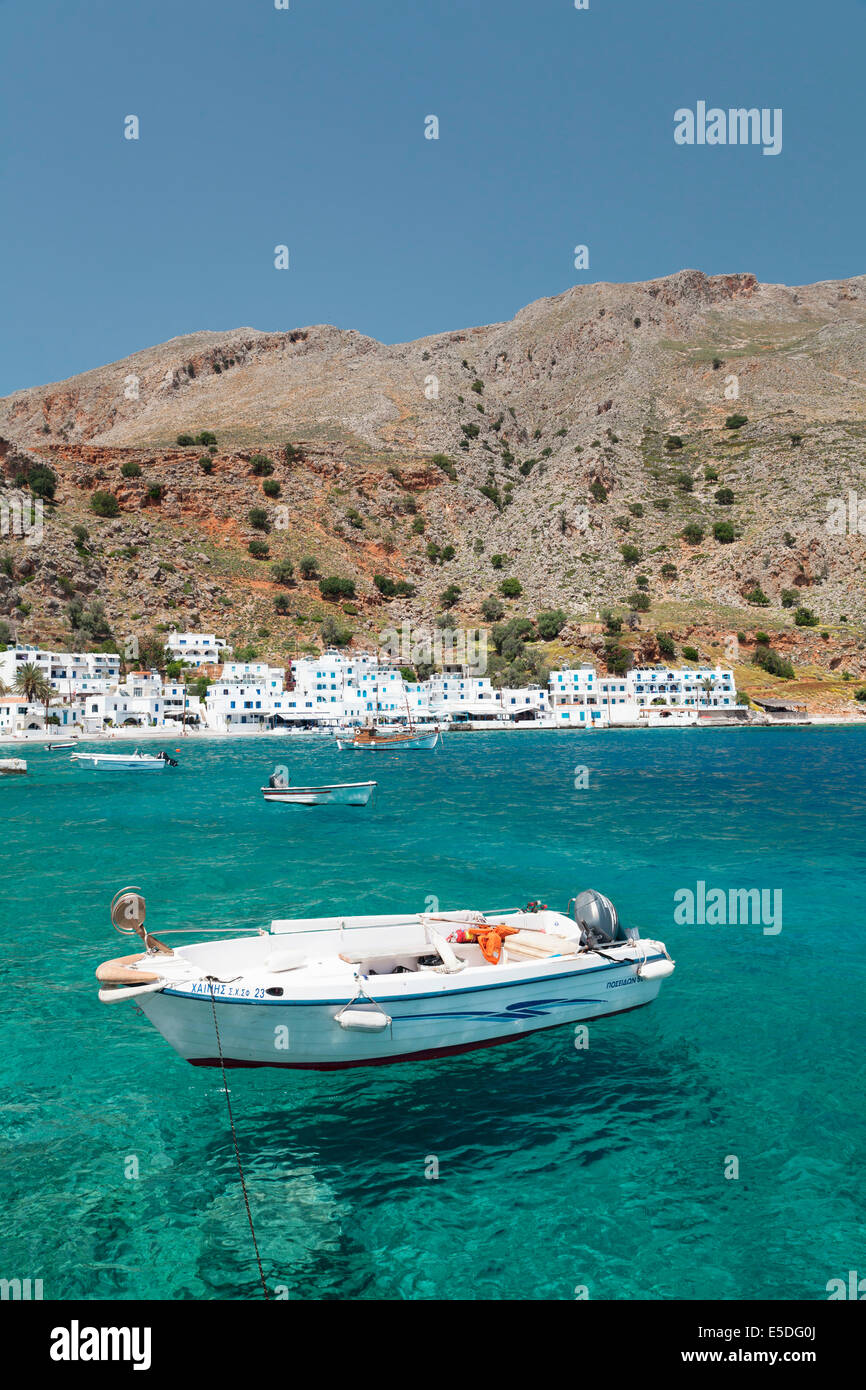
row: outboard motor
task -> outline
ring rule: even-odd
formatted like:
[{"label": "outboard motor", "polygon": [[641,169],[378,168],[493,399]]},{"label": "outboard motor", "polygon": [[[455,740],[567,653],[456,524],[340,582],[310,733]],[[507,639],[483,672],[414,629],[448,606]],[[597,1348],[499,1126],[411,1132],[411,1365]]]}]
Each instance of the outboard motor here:
[{"label": "outboard motor", "polygon": [[609,899],[595,890],[586,890],[577,896],[574,905],[575,920],[581,928],[581,945],[590,947],[609,945],[617,941],[627,939],[627,934],[620,925],[616,909]]},{"label": "outboard motor", "polygon": [[269,787],[272,789],[283,789],[289,786],[288,778],[282,770],[276,770],[269,778]]}]

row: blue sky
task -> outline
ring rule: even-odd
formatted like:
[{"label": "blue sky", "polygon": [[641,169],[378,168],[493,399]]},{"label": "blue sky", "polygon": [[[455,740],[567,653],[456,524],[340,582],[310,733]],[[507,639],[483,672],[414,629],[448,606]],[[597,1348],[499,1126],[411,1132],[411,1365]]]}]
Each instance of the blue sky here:
[{"label": "blue sky", "polygon": [[[273,0],[1,0],[4,217],[0,221],[5,331],[0,339],[0,394],[74,374],[185,332],[250,326],[269,331],[328,321],[391,342],[510,317],[524,304],[577,283],[647,279],[692,266],[713,273],[747,270],[773,282],[801,283],[866,272],[863,59],[866,48],[865,0],[796,0],[591,0],[584,12],[565,0],[291,0],[289,11],[276,11]],[[698,103],[783,109],[783,149],[775,158],[752,146],[677,146],[673,112]],[[140,140],[124,140],[124,117],[139,116]],[[290,269],[274,269],[274,246],[289,246]],[[589,246],[589,269],[574,269],[576,244]],[[423,138],[427,115],[440,119],[439,140]]]}]

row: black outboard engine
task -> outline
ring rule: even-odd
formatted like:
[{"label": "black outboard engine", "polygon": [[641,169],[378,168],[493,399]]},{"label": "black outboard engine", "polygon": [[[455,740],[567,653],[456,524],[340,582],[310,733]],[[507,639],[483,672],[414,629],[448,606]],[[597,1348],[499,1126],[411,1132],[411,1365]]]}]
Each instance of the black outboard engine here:
[{"label": "black outboard engine", "polygon": [[575,920],[581,927],[581,945],[589,947],[609,945],[626,939],[626,933],[620,924],[616,910],[610,900],[595,890],[586,890],[575,898],[574,912]]},{"label": "black outboard engine", "polygon": [[288,779],[283,771],[277,769],[269,778],[269,787],[272,789],[283,789],[289,786]]}]

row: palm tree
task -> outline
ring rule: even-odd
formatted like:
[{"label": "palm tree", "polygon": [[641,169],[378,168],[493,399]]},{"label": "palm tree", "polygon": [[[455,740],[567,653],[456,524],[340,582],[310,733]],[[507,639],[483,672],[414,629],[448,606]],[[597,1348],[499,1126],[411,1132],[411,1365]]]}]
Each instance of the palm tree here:
[{"label": "palm tree", "polygon": [[709,706],[709,698],[708,698],[714,687],[714,680],[710,677],[705,677],[701,682],[705,695],[704,705]]},{"label": "palm tree", "polygon": [[45,710],[45,720],[47,724],[48,712],[54,692],[50,682],[38,665],[32,662],[24,664],[19,670],[15,690],[22,694],[28,704],[38,702],[43,703]]}]

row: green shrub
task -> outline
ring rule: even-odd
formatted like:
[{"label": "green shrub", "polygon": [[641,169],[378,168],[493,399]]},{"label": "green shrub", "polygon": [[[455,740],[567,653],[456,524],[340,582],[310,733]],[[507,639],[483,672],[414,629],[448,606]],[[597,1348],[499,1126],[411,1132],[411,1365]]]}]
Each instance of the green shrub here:
[{"label": "green shrub", "polygon": [[440,602],[445,609],[450,609],[456,604],[461,594],[461,588],[452,582],[440,595]]},{"label": "green shrub", "polygon": [[733,504],[735,499],[734,493],[730,488],[722,487],[715,492],[714,496],[716,501],[719,505],[728,506]]},{"label": "green shrub", "polygon": [[694,647],[690,645],[682,646],[682,655],[685,660],[696,663],[700,660],[698,650]]},{"label": "green shrub", "polygon": [[288,594],[280,593],[274,597],[274,607],[277,613],[281,614],[285,614],[289,612],[291,604],[291,600]]},{"label": "green shrub", "polygon": [[484,485],[479,489],[482,495],[483,495],[493,502],[500,511],[503,509],[504,503],[498,488],[495,484],[489,483]]},{"label": "green shrub", "polygon": [[636,518],[641,518],[644,514],[644,506],[640,503],[628,503],[628,509],[631,515]]},{"label": "green shrub", "polygon": [[263,493],[270,498],[276,498],[280,495],[281,489],[281,484],[275,479],[266,477],[262,484]]},{"label": "green shrub", "polygon": [[657,644],[661,655],[669,660],[673,660],[676,655],[676,646],[674,641],[670,635],[664,632],[658,632],[656,635]]},{"label": "green shrub", "polygon": [[680,490],[684,492],[692,492],[694,485],[694,481],[690,473],[684,471],[677,474],[676,483]]},{"label": "green shrub", "polygon": [[352,634],[352,629],[341,623],[332,615],[326,615],[322,621],[320,629],[320,634],[327,645],[340,646],[346,646],[351,642]]},{"label": "green shrub", "polygon": [[505,612],[504,606],[500,600],[494,596],[488,596],[483,601],[481,605],[482,614],[487,622],[498,622],[504,616]]},{"label": "green shrub", "polygon": [[704,530],[698,523],[690,523],[683,528],[681,534],[682,538],[692,545],[700,544],[704,538]]},{"label": "green shrub", "polygon": [[249,542],[248,547],[249,553],[256,559],[262,560],[268,558],[270,553],[268,542],[258,539],[254,539]]},{"label": "green shrub", "polygon": [[248,513],[248,519],[250,526],[254,529],[269,533],[270,527],[270,522],[268,514],[266,510],[262,508],[252,508]]},{"label": "green shrub", "polygon": [[271,569],[271,576],[274,582],[283,585],[288,585],[293,583],[294,569],[292,562],[287,559],[281,559],[272,564]]},{"label": "green shrub", "polygon": [[677,578],[677,568],[672,562],[665,562],[661,567],[660,573],[663,578],[671,580]]},{"label": "green shrub", "polygon": [[346,518],[354,529],[362,529],[364,524],[363,519],[359,512],[354,508],[349,508],[346,513]]},{"label": "green shrub", "polygon": [[592,483],[589,490],[592,497],[596,502],[603,503],[607,501],[608,497],[608,493],[602,482],[596,478]]},{"label": "green shrub", "polygon": [[746,602],[754,606],[759,606],[764,607],[769,606],[770,600],[758,584],[751,591],[746,594]]},{"label": "green shrub", "polygon": [[250,467],[253,475],[263,477],[273,474],[275,466],[272,460],[263,454],[254,454],[250,461]]},{"label": "green shrub", "polygon": [[432,456],[432,462],[444,472],[445,472],[452,482],[457,482],[457,471],[456,466],[452,460],[445,454],[437,453]]},{"label": "green shrub", "polygon": [[217,437],[213,432],[206,430],[199,433],[192,442],[202,446],[217,446]]},{"label": "green shrub", "polygon": [[795,676],[794,668],[791,662],[783,657],[776,651],[768,646],[758,644],[755,649],[752,659],[753,664],[758,665],[772,675],[786,679],[791,679]]},{"label": "green shrub", "polygon": [[158,483],[153,483],[148,486],[147,492],[147,496],[150,501],[157,503],[161,502],[164,494],[164,489],[162,485]]},{"label": "green shrub", "polygon": [[518,598],[523,592],[521,583],[516,577],[510,576],[503,580],[499,586],[500,592],[504,598]]},{"label": "green shrub", "polygon": [[628,670],[631,664],[631,653],[628,648],[624,647],[613,641],[609,641],[605,644],[604,659],[608,672],[614,675],[624,675]]},{"label": "green shrub", "polygon": [[461,430],[467,440],[477,438],[480,432],[480,428],[478,424],[475,423],[461,424]]},{"label": "green shrub", "polygon": [[620,552],[625,563],[628,567],[634,564],[641,558],[641,550],[635,545],[626,543],[620,547]]},{"label": "green shrub", "polygon": [[299,564],[299,570],[302,578],[306,580],[312,580],[318,577],[317,560],[313,557],[307,556],[302,558]]},{"label": "green shrub", "polygon": [[334,576],[320,578],[319,583],[319,590],[322,597],[332,601],[341,598],[355,599],[356,595],[355,584],[352,579]]},{"label": "green shrub", "polygon": [[704,479],[707,481],[717,481],[719,476],[717,470],[709,465],[704,468]]},{"label": "green shrub", "polygon": [[650,610],[651,602],[649,595],[639,590],[632,593],[629,597],[629,603],[631,608],[638,612],[646,612]]},{"label": "green shrub", "polygon": [[196,442],[195,438],[190,434],[186,433],[182,433],[177,436],[176,442],[178,446],[187,447],[194,445]]},{"label": "green shrub", "polygon": [[141,476],[142,471],[141,467],[138,463],[131,460],[127,460],[122,464],[121,469],[122,476],[126,478],[135,478]]},{"label": "green shrub", "polygon": [[287,443],[284,448],[283,455],[286,462],[290,464],[297,462],[302,461],[305,456],[302,448],[291,443]]},{"label": "green shrub", "polygon": [[212,458],[208,455],[202,455],[198,460],[198,464],[202,472],[207,475],[211,475],[214,470],[214,464]]},{"label": "green shrub", "polygon": [[800,627],[814,627],[818,626],[819,620],[812,610],[806,607],[801,606],[796,609],[794,617],[795,624]]},{"label": "green shrub", "polygon": [[738,430],[748,423],[748,417],[738,413],[727,416],[725,423],[725,428],[732,430]]},{"label": "green shrub", "polygon": [[567,621],[567,614],[559,608],[551,610],[541,610],[536,617],[536,626],[541,639],[548,641],[557,637]]},{"label": "green shrub", "polygon": [[491,556],[490,561],[492,567],[497,570],[501,570],[509,558],[505,555],[497,553]]},{"label": "green shrub", "polygon": [[414,518],[411,528],[412,533],[419,535],[425,534],[426,524],[424,517],[419,515]]},{"label": "green shrub", "polygon": [[714,523],[713,530],[713,534],[716,541],[722,544],[732,543],[735,538],[735,533],[733,524],[727,521]]},{"label": "green shrub", "polygon": [[792,608],[799,602],[799,591],[796,589],[783,589],[781,592],[781,604],[783,608]]},{"label": "green shrub", "polygon": [[90,508],[97,516],[109,518],[117,517],[121,511],[118,500],[112,493],[105,491],[97,491],[92,494],[90,501]]},{"label": "green shrub", "polygon": [[862,702],[866,701],[866,685],[855,690],[854,697],[857,701]]},{"label": "green shrub", "polygon": [[683,440],[680,436],[674,435],[670,435],[666,438],[665,449],[669,452],[674,452],[683,448]]}]

